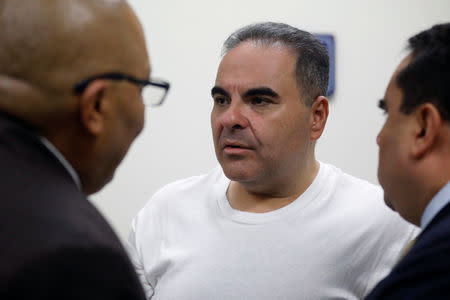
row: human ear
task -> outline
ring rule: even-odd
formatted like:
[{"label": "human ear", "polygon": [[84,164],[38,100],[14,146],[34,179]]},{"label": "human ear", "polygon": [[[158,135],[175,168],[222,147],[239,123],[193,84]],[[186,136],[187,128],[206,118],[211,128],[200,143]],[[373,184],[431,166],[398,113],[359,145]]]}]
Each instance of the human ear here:
[{"label": "human ear", "polygon": [[412,149],[412,156],[417,159],[423,156],[432,149],[434,145],[438,142],[439,134],[439,130],[443,123],[444,122],[436,106],[431,103],[425,103],[415,110],[413,117],[414,126],[413,127],[414,141]]},{"label": "human ear", "polygon": [[328,102],[327,98],[323,96],[318,96],[315,100],[311,106],[310,111],[311,113],[310,136],[313,141],[319,139],[323,132],[327,120],[328,114]]},{"label": "human ear", "polygon": [[87,131],[93,135],[97,135],[101,133],[104,128],[104,124],[105,118],[104,114],[105,104],[105,93],[107,82],[100,80],[96,80],[89,84],[84,91],[80,94],[80,117],[82,125]]}]

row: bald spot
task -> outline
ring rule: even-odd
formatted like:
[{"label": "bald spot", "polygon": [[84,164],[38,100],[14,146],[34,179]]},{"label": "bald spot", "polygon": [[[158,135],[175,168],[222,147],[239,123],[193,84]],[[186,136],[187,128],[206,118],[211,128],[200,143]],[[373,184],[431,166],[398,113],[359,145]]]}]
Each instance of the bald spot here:
[{"label": "bald spot", "polygon": [[138,20],[125,0],[97,0],[93,1],[77,0],[3,0],[0,5],[0,109],[34,123],[39,123],[42,118],[52,119],[53,116],[76,110],[72,88],[75,83],[87,77],[107,72],[127,72],[127,70],[145,70],[140,74],[131,75],[147,78],[149,70],[148,61],[143,32]]}]

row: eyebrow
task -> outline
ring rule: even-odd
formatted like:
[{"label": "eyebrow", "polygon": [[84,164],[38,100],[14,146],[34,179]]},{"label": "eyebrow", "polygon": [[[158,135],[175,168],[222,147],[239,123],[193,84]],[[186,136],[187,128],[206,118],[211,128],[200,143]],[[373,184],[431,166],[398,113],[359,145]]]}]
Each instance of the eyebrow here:
[{"label": "eyebrow", "polygon": [[378,107],[381,109],[386,111],[387,110],[386,103],[385,99],[380,99],[378,102]]},{"label": "eyebrow", "polygon": [[[279,98],[279,95],[275,91],[268,87],[260,87],[256,88],[252,88],[246,91],[243,96],[245,97],[258,96],[268,96],[276,98]],[[213,96],[217,94],[219,94],[229,98],[230,94],[224,89],[218,86],[214,86],[211,90],[211,95]]]},{"label": "eyebrow", "polygon": [[224,96],[229,98],[230,96],[228,92],[224,89],[218,86],[214,86],[211,90],[211,96],[213,96],[217,94],[220,94]]},{"label": "eyebrow", "polygon": [[276,98],[279,98],[279,95],[275,91],[268,87],[260,87],[256,88],[253,88],[248,90],[244,93],[244,97],[259,96],[268,96]]}]

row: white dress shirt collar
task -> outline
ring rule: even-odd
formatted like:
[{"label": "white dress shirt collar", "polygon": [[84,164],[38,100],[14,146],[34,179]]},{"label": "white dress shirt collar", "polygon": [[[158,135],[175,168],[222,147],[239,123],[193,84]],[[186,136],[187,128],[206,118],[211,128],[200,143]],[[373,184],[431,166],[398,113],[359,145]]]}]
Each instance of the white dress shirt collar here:
[{"label": "white dress shirt collar", "polygon": [[44,137],[40,137],[40,138],[42,142],[54,156],[58,159],[68,172],[79,189],[81,190],[81,182],[78,175],[75,170],[62,154],[49,140]]},{"label": "white dress shirt collar", "polygon": [[432,199],[428,205],[426,207],[421,219],[421,226],[422,230],[425,229],[432,220],[450,201],[450,180]]}]

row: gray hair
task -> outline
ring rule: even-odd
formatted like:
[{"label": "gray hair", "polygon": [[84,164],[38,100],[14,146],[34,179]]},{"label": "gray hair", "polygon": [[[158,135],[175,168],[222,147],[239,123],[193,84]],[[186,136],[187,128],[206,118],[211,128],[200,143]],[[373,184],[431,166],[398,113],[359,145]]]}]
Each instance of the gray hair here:
[{"label": "gray hair", "polygon": [[253,41],[268,46],[280,43],[293,51],[297,55],[296,70],[296,77],[298,86],[306,104],[310,106],[319,95],[327,95],[329,71],[329,57],[326,47],[315,37],[311,33],[304,31],[283,23],[267,22],[253,24],[240,28],[229,36],[224,43],[222,54],[223,55],[243,42],[248,41]]}]

